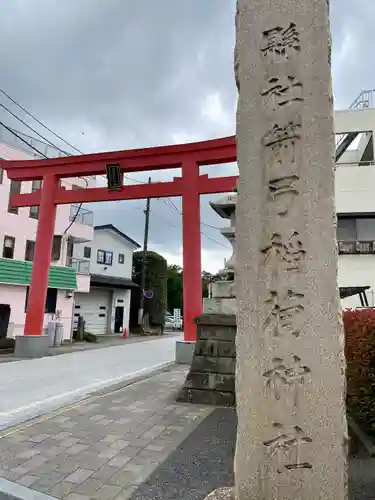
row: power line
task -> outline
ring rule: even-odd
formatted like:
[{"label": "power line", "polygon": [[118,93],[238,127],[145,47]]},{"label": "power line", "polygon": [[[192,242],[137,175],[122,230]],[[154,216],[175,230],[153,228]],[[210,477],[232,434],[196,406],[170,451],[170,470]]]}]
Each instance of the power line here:
[{"label": "power line", "polygon": [[60,140],[80,154],[84,154],[84,153],[64,139],[58,134],[56,133],[52,130],[40,120],[37,118],[23,106],[10,96],[2,89],[0,87],[0,92],[5,96],[17,106],[30,116],[38,123],[51,133]]},{"label": "power line", "polygon": [[[182,213],[175,204],[171,198],[165,198],[167,199],[163,199],[163,202],[169,207],[167,208],[171,208],[182,216]],[[201,220],[201,225],[212,228],[213,229],[220,230],[220,228],[216,226],[211,225],[202,221]],[[136,182],[142,184],[147,184],[146,182],[138,180],[134,178],[127,175],[123,176],[129,179]],[[169,201],[170,205],[167,205]]]},{"label": "power line", "polygon": [[[156,212],[155,210],[151,210],[151,212],[153,212],[158,215],[158,216],[163,218],[167,221],[169,226],[170,226],[180,230],[181,226],[177,225],[168,218],[164,214],[160,212]],[[201,235],[209,239],[215,243],[225,248],[229,248],[226,245],[218,241],[213,238],[202,232],[201,231]],[[140,208],[141,207],[130,206],[131,209],[144,212],[144,209]]]},{"label": "power line", "polygon": [[[27,145],[34,150],[39,154],[46,159],[50,159],[46,155],[33,146],[18,134],[9,127],[4,124],[4,123],[0,121],[0,125],[2,126],[12,134]],[[69,156],[69,154],[63,151],[50,141],[36,131],[30,126],[2,104],[0,106],[6,110],[13,116],[34,132],[41,137],[58,150]],[[82,201],[78,207],[76,212],[69,224],[64,231],[64,235],[76,220],[82,207],[83,203]],[[88,182],[86,178],[82,177],[86,184],[86,187],[88,187]]]},{"label": "power line", "polygon": [[64,151],[59,148],[53,143],[41,134],[28,124],[20,118],[14,113],[5,106],[2,104],[0,104],[0,108],[1,107],[22,123],[24,125],[36,134],[46,142],[59,151],[67,156],[71,155],[70,154]]},{"label": "power line", "polygon": [[[169,201],[174,210],[180,214],[182,217],[182,213],[170,198],[166,199]],[[201,220],[201,225],[203,225],[207,227],[214,228],[212,229],[220,230],[220,228],[209,224],[202,221]]]},{"label": "power line", "polygon": [[46,159],[48,159],[48,157],[43,153],[29,143],[14,131],[9,127],[5,125],[2,121],[0,121],[0,125],[2,126],[12,134],[18,138],[20,140],[26,144],[32,149],[42,156]]},{"label": "power line", "polygon": [[225,248],[229,248],[227,246],[223,244],[212,238],[206,234],[201,231],[201,235],[202,235],[215,243]]}]

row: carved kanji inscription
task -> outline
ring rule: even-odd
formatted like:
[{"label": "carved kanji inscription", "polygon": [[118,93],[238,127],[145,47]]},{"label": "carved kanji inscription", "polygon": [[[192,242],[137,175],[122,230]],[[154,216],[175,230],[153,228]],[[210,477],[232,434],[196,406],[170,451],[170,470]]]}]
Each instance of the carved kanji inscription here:
[{"label": "carved kanji inscription", "polygon": [[270,305],[271,309],[265,321],[264,325],[265,331],[270,331],[273,336],[278,337],[288,333],[292,334],[295,337],[299,337],[300,331],[296,318],[300,313],[304,311],[303,298],[304,300],[304,294],[295,292],[291,290],[287,290],[286,293],[283,293],[273,290],[269,292],[269,297],[266,301],[266,304]]},{"label": "carved kanji inscription", "polygon": [[290,23],[288,27],[277,26],[263,32],[263,39],[264,43],[261,51],[265,58],[270,60],[272,62],[284,62],[290,59],[301,51],[300,37],[295,23]]},{"label": "carved kanji inscription", "polygon": [[303,461],[301,456],[302,454],[301,450],[302,446],[311,443],[312,439],[306,435],[300,426],[294,426],[289,432],[285,430],[284,426],[279,423],[274,423],[273,428],[274,426],[276,437],[264,442],[264,445],[267,449],[269,456],[275,458],[277,473],[281,474],[287,470],[308,469],[312,469],[311,463],[307,461]]},{"label": "carved kanji inscription", "polygon": [[286,215],[291,207],[294,199],[299,195],[298,185],[299,177],[295,175],[296,176],[291,176],[270,181],[268,183],[269,198],[272,203],[272,209],[276,215]]},{"label": "carved kanji inscription", "polygon": [[270,110],[275,111],[280,108],[294,104],[303,102],[303,84],[294,76],[276,76],[268,79],[268,81],[264,89],[261,93],[261,95],[264,99],[264,103]]},{"label": "carved kanji inscription", "polygon": [[303,364],[301,358],[293,354],[292,359],[288,364],[283,358],[277,357],[273,358],[272,363],[273,367],[265,372],[263,374],[267,386],[272,392],[276,400],[281,400],[284,390],[292,391],[294,403],[294,406],[298,406],[299,389],[304,385],[306,376],[311,373],[311,369]]},{"label": "carved kanji inscription", "polygon": [[302,133],[302,125],[301,118],[298,114],[294,119],[285,124],[280,125],[277,122],[268,133],[262,138],[262,144],[266,151],[266,155],[268,174],[270,180],[272,180],[292,174],[290,168],[293,168],[293,173],[297,174],[296,167],[299,162],[299,155],[298,155]]},{"label": "carved kanji inscription", "polygon": [[268,244],[263,247],[262,251],[265,255],[265,262],[277,267],[281,266],[281,271],[301,271],[301,265],[306,252],[303,245],[301,237],[295,230],[289,239],[283,239],[282,235],[278,233],[273,233]]}]

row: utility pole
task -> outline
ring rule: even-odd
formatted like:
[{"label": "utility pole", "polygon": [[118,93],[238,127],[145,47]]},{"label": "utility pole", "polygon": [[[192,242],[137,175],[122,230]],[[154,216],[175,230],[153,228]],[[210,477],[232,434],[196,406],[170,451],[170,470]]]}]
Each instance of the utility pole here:
[{"label": "utility pole", "polygon": [[[147,264],[148,235],[149,231],[150,206],[150,198],[147,198],[146,203],[146,207],[144,211],[145,215],[144,241],[143,250],[142,262],[141,273],[141,292],[139,312],[139,318],[138,320],[140,325],[143,325],[144,309],[144,299],[145,301],[144,293],[146,284]],[[151,181],[151,177],[149,177],[148,182],[150,185]]]}]

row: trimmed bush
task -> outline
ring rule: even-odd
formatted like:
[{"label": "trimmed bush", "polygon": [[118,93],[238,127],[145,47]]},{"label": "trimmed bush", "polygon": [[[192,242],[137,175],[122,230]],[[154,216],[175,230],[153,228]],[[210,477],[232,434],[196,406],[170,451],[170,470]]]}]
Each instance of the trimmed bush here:
[{"label": "trimmed bush", "polygon": [[15,339],[11,338],[0,338],[0,352],[4,349],[8,350],[13,349],[14,351],[15,343]]},{"label": "trimmed bush", "polygon": [[364,310],[348,310],[344,311],[343,316],[346,342],[345,343],[345,352],[347,364],[347,402],[348,408],[358,422],[368,434],[375,436],[375,310],[369,309]]},{"label": "trimmed bush", "polygon": [[83,338],[84,341],[89,342],[95,343],[98,342],[98,339],[96,335],[89,332],[85,332]]},{"label": "trimmed bush", "polygon": [[[167,282],[168,278],[167,261],[160,255],[155,252],[147,251],[146,290],[152,290],[153,294],[153,299],[145,299],[144,304],[144,312],[148,315],[149,321],[149,328],[142,333],[149,334],[160,334],[163,332],[165,317],[165,311],[167,307]],[[142,265],[143,251],[133,253],[133,262],[134,274],[133,281],[141,286],[141,271]],[[139,307],[139,299],[141,291],[136,291],[137,296],[133,299],[133,307]]]}]

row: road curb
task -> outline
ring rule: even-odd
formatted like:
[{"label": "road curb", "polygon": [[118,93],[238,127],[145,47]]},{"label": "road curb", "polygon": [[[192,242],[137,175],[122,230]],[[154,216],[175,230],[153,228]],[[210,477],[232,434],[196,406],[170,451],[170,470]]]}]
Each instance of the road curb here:
[{"label": "road curb", "polygon": [[[175,361],[168,361],[163,363],[142,369],[134,373],[119,377],[81,388],[73,393],[63,394],[56,398],[56,405],[52,405],[38,410],[38,406],[35,406],[35,411],[27,410],[23,408],[17,410],[17,412],[10,412],[6,416],[0,414],[0,431],[5,434],[9,430],[33,421],[43,415],[48,415],[48,418],[53,418],[58,410],[68,411],[69,408],[80,402],[91,399],[96,396],[104,395],[110,387],[115,391],[152,377],[169,369],[176,365]],[[16,414],[21,413],[25,418],[20,417],[18,420]],[[2,423],[2,418],[10,423]],[[4,437],[3,433],[0,438]]]},{"label": "road curb", "polygon": [[0,493],[2,493],[9,496],[9,500],[19,499],[20,500],[57,500],[56,498],[36,491],[20,485],[14,482],[4,479],[0,478]]}]

